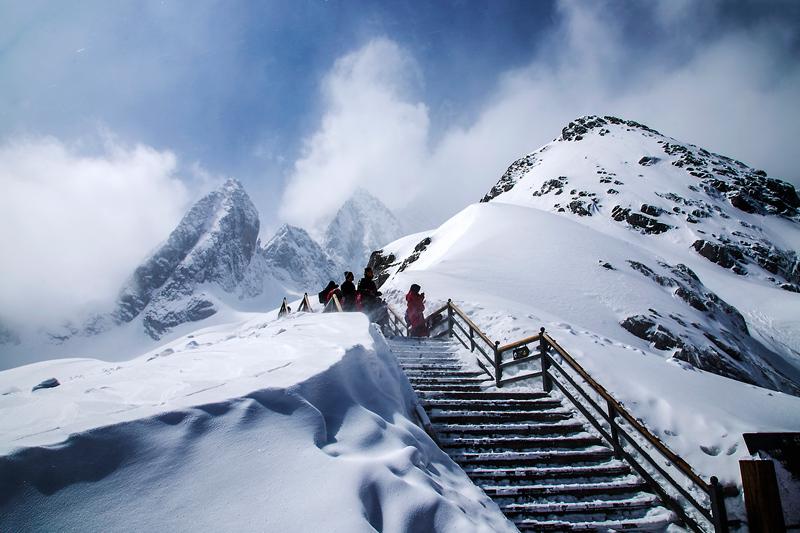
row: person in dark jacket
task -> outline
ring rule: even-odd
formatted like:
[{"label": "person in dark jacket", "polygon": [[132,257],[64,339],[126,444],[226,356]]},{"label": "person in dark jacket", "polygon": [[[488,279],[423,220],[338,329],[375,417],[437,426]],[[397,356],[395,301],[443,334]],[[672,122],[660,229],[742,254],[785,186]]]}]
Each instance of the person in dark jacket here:
[{"label": "person in dark jacket", "polygon": [[354,279],[354,274],[348,271],[344,273],[345,279],[340,288],[342,297],[342,306],[344,311],[356,311],[356,295],[357,297],[356,287],[353,281]]},{"label": "person in dark jacket", "polygon": [[421,287],[417,284],[412,284],[409,291],[406,295],[407,306],[406,317],[406,321],[409,327],[409,336],[420,337],[428,337],[429,331],[425,320],[424,313],[425,306],[424,304],[425,294],[420,292]]},{"label": "person in dark jacket", "polygon": [[358,282],[358,293],[360,293],[363,310],[368,312],[375,305],[382,293],[378,289],[373,279],[374,275],[372,270],[369,266],[364,269],[364,277]]}]

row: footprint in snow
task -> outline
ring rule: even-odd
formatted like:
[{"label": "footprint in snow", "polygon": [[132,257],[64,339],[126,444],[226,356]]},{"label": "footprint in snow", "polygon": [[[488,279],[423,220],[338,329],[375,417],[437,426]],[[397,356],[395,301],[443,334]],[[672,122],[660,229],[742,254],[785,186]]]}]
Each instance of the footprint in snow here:
[{"label": "footprint in snow", "polygon": [[701,445],[700,448],[704,453],[710,456],[717,456],[720,454],[721,450],[718,446],[705,446]]}]

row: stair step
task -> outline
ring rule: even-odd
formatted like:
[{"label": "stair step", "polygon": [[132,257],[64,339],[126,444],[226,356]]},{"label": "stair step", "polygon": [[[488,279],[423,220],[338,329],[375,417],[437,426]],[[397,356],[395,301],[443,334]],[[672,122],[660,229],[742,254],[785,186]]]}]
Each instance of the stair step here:
[{"label": "stair step", "polygon": [[[489,377],[480,377],[462,378],[455,376],[457,377],[434,377],[430,378],[426,377],[407,377],[412,384],[450,384],[454,383],[469,384],[479,384],[488,381]],[[454,400],[457,401],[470,401],[468,400]],[[442,401],[448,401],[447,399]]]},{"label": "stair step", "polygon": [[458,366],[459,368],[463,368],[462,360],[454,357],[404,357],[397,359],[401,366],[416,364],[439,365],[449,365]]},{"label": "stair step", "polygon": [[450,454],[453,460],[463,466],[467,465],[485,467],[495,466],[502,467],[519,467],[539,465],[588,463],[600,461],[607,461],[613,457],[613,451],[607,448],[598,448],[593,450],[537,452],[509,453],[483,452],[467,452]]},{"label": "stair step", "polygon": [[[483,390],[483,386],[476,384],[467,384],[453,383],[449,384],[441,383],[427,383],[423,384],[417,384],[412,387],[417,391],[433,391],[437,392],[444,391],[472,391],[477,392]],[[486,382],[486,385],[490,385],[492,382]]]},{"label": "stair step", "polygon": [[535,448],[544,449],[582,448],[599,445],[603,442],[597,437],[592,436],[580,437],[573,437],[540,438],[530,437],[476,438],[444,437],[439,439],[442,445],[447,448],[494,450],[511,449],[530,449]]},{"label": "stair step", "polygon": [[590,479],[619,476],[630,474],[631,470],[626,464],[619,462],[610,462],[605,464],[585,466],[539,467],[504,468],[464,467],[465,471],[471,479],[488,484],[502,480],[506,483],[514,481],[556,480],[579,479]]},{"label": "stair step", "polygon": [[446,411],[434,410],[429,413],[429,418],[435,423],[452,424],[465,423],[478,425],[494,423],[504,421],[526,422],[567,420],[572,418],[572,413],[561,411],[501,411],[489,413],[477,411]]},{"label": "stair step", "polygon": [[472,399],[489,400],[497,399],[498,400],[525,400],[552,399],[547,393],[539,392],[508,392],[487,391],[483,392],[444,392],[440,394],[432,392],[426,392],[421,395],[424,398]]},{"label": "stair step", "polygon": [[646,483],[638,479],[624,481],[617,481],[593,483],[555,484],[513,485],[483,486],[483,491],[492,498],[516,498],[537,496],[544,497],[562,495],[573,497],[622,494],[645,491],[647,487]]},{"label": "stair step", "polygon": [[607,513],[613,511],[628,511],[652,507],[661,505],[658,498],[651,494],[647,494],[625,499],[575,502],[512,503],[501,506],[501,510],[509,517],[517,517],[523,515],[550,515]]},{"label": "stair step", "polygon": [[431,362],[415,359],[413,360],[403,362],[399,361],[401,367],[405,369],[414,370],[423,369],[447,371],[448,370],[454,370],[461,371],[466,370],[460,360],[444,361],[439,361],[439,360]]},{"label": "stair step", "polygon": [[493,437],[515,435],[535,436],[542,435],[562,435],[566,434],[584,432],[584,426],[577,422],[567,423],[515,424],[437,424],[434,428],[438,436],[453,435],[460,435],[464,437],[479,436],[488,436]]},{"label": "stair step", "polygon": [[448,369],[435,368],[422,370],[403,368],[408,377],[428,377],[432,378],[443,377],[474,377],[483,376],[489,379],[489,376],[484,371],[480,371],[457,369],[452,370]]},{"label": "stair step", "polygon": [[479,411],[490,413],[502,411],[539,410],[562,407],[560,400],[550,399],[522,400],[513,399],[509,400],[491,399],[489,400],[475,399],[425,398],[420,401],[427,408],[432,408],[446,410],[460,410]]},{"label": "stair step", "polygon": [[581,521],[573,522],[562,520],[537,520],[521,519],[514,522],[520,531],[610,531],[625,530],[648,531],[662,531],[670,524],[676,521],[675,514],[666,511],[654,515],[632,519],[627,519],[592,521]]}]

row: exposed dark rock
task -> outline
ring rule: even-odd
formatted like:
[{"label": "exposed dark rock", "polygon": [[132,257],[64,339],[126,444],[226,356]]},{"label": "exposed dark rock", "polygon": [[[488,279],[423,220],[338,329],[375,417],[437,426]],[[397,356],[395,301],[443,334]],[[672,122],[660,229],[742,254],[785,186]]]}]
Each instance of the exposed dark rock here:
[{"label": "exposed dark rock", "polygon": [[659,207],[646,204],[642,204],[640,211],[653,217],[657,217],[665,212],[665,210]]},{"label": "exposed dark rock", "polygon": [[41,389],[51,388],[58,387],[61,383],[55,378],[50,378],[45,380],[44,380],[32,388],[32,392]]},{"label": "exposed dark rock", "polygon": [[[521,177],[529,171],[537,162],[537,158],[536,154],[531,154],[519,159],[511,164],[497,183],[479,202],[487,202],[503,193],[512,189]],[[542,149],[539,153],[546,149]]]},{"label": "exposed dark rock", "polygon": [[731,246],[715,244],[705,240],[698,240],[693,243],[692,247],[701,255],[710,261],[715,263],[725,268],[732,268],[736,262],[737,258],[741,259],[742,255],[738,248]]},{"label": "exposed dark rock", "polygon": [[800,394],[800,387],[782,372],[768,363],[776,356],[765,346],[750,336],[744,318],[738,310],[721,299],[704,285],[692,270],[681,264],[673,266],[660,262],[658,271],[637,261],[628,261],[631,268],[649,278],[687,304],[685,315],[702,315],[702,319],[693,321],[674,313],[669,314],[670,322],[665,322],[656,309],[649,309],[649,315],[635,315],[627,318],[620,323],[622,327],[636,336],[652,343],[657,350],[674,350],[673,356],[698,368],[741,381],[766,386],[794,394]]},{"label": "exposed dark rock", "polygon": [[555,195],[561,194],[563,192],[563,188],[568,181],[567,177],[561,176],[556,179],[551,179],[544,182],[541,187],[539,191],[534,191],[531,196],[537,197],[542,196],[551,192],[555,190]]},{"label": "exposed dark rock", "polygon": [[411,264],[416,261],[432,242],[431,237],[426,237],[415,246],[414,250],[403,262],[399,268],[397,272],[402,272]]},{"label": "exposed dark rock", "polygon": [[660,161],[660,158],[656,157],[643,156],[638,162],[639,165],[646,166],[651,166],[655,164]]},{"label": "exposed dark rock", "polygon": [[672,226],[660,222],[654,218],[638,213],[634,212],[629,208],[623,208],[620,206],[615,206],[612,210],[612,218],[619,222],[625,221],[631,226],[638,229],[643,233],[648,234],[658,234],[663,233],[673,228]]},{"label": "exposed dark rock", "polygon": [[205,299],[200,295],[191,297],[177,309],[148,309],[145,313],[143,320],[145,330],[152,338],[157,339],[176,326],[189,322],[193,322],[205,319],[215,314],[216,310],[213,303]]},{"label": "exposed dark rock", "polygon": [[372,251],[367,266],[373,269],[376,285],[380,288],[387,280],[391,273],[389,269],[392,267],[397,266],[398,263],[396,258],[393,254],[385,255],[384,254],[383,250]]},{"label": "exposed dark rock", "polygon": [[602,267],[607,269],[610,270],[616,270],[609,262],[605,262],[601,260],[599,262]]}]

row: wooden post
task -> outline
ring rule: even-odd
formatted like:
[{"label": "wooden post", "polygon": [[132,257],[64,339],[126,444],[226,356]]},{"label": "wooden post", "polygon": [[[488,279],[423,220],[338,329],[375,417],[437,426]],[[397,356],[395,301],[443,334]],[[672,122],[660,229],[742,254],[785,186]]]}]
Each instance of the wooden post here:
[{"label": "wooden post", "polygon": [[543,326],[540,330],[539,350],[541,359],[542,375],[542,382],[543,392],[550,393],[552,389],[552,384],[549,372],[549,357],[547,353],[547,342],[544,336],[545,332],[545,328]]},{"label": "wooden post", "polygon": [[614,450],[614,454],[617,459],[622,459],[622,450],[619,438],[619,432],[616,420],[617,413],[614,404],[609,400],[607,400],[607,406],[611,431],[612,443]]},{"label": "wooden post", "polygon": [[494,361],[495,373],[496,385],[499,389],[501,387],[502,371],[502,355],[499,349],[500,342],[495,340],[494,351]]},{"label": "wooden post", "polygon": [[729,531],[727,516],[724,500],[724,495],[722,487],[719,482],[717,477],[713,476],[710,479],[710,493],[712,517],[713,517],[715,533],[728,533]]},{"label": "wooden post", "polygon": [[771,460],[760,460],[744,459],[739,461],[749,528],[751,533],[764,533],[776,531],[786,531],[779,490],[777,482],[774,464]]},{"label": "wooden post", "polygon": [[454,314],[451,299],[448,299],[447,305],[448,321],[448,336],[451,337],[453,336],[454,318]]},{"label": "wooden post", "polygon": [[469,332],[470,340],[470,352],[474,352],[475,345],[474,336],[474,329],[470,326]]}]

